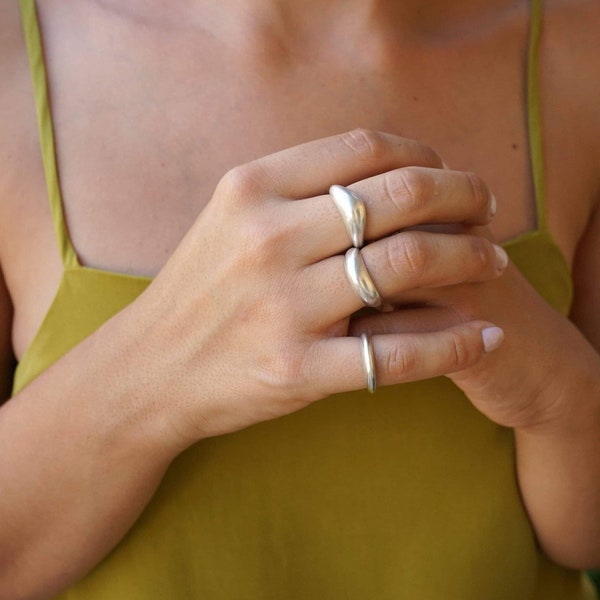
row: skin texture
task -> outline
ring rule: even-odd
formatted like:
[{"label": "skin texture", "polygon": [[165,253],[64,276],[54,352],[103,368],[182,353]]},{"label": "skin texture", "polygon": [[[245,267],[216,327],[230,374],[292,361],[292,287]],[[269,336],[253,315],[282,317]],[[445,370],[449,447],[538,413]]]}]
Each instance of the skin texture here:
[{"label": "skin texture", "polygon": [[[0,546],[1,592],[10,597],[43,598],[80,578],[119,540],[145,505],[173,456],[195,441],[293,411],[332,392],[365,386],[356,341],[334,336],[372,331],[381,385],[448,373],[481,412],[496,422],[516,429],[519,486],[543,550],[559,563],[579,569],[600,563],[600,467],[591,457],[599,456],[600,324],[598,192],[600,188],[598,24],[600,9],[595,2],[546,2],[541,71],[549,228],[573,269],[576,293],[572,324],[548,307],[511,265],[500,270],[491,240],[503,240],[535,227],[524,118],[523,63],[528,21],[528,3],[436,2],[425,12],[414,2],[327,4],[328,18],[315,19],[323,4],[314,2],[296,14],[292,3],[184,3],[167,9],[158,2],[124,3],[48,0],[40,5],[65,206],[72,239],[84,265],[158,276],[150,290],[0,410],[0,455],[5,456],[0,521],[7,532]],[[62,270],[48,210],[27,64],[15,6],[5,2],[0,9],[0,165],[0,261],[6,285],[0,285],[0,342],[3,389],[9,389],[14,355],[22,356],[53,298]],[[360,307],[344,279],[339,253],[347,246],[347,236],[325,191],[332,180],[355,188],[370,203],[365,262],[387,301],[420,307],[349,322],[347,316]],[[402,227],[445,220],[461,225],[452,235],[413,233],[387,237]],[[499,350],[484,356],[480,331],[491,323],[503,327],[507,340]],[[59,538],[72,558],[68,572],[59,571],[48,548]],[[265,348],[278,348],[278,362],[254,346],[270,321],[278,324]],[[53,486],[38,463],[41,449],[49,464],[64,466]],[[213,329],[193,322],[199,306],[219,316]],[[218,402],[243,389],[246,411]],[[247,367],[236,379],[226,368],[232,361]],[[489,188],[495,192],[499,210],[491,221]],[[437,357],[432,373],[424,370],[422,356]],[[299,144],[352,130],[328,141]],[[315,299],[298,308],[297,297]],[[442,171],[438,155],[452,168]],[[200,373],[202,382],[181,373]],[[166,363],[162,348],[173,348]]]}]

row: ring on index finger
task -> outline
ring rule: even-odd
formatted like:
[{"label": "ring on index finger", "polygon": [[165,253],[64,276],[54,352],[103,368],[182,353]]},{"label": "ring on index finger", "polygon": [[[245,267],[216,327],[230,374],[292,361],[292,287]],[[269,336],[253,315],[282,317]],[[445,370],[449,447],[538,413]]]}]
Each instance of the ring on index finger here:
[{"label": "ring on index finger", "polygon": [[352,243],[355,248],[361,248],[364,242],[364,236],[366,217],[366,208],[363,200],[353,192],[347,188],[340,185],[332,185],[329,190],[329,194],[339,211]]}]

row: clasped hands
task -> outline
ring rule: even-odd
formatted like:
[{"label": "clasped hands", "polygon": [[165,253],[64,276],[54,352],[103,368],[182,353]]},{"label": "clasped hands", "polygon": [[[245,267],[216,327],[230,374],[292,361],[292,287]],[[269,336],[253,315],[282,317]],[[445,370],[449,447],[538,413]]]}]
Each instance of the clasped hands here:
[{"label": "clasped hands", "polygon": [[[492,242],[486,226],[495,217],[496,201],[483,181],[473,174],[445,168],[438,154],[417,142],[382,133],[359,130],[290,148],[233,169],[220,182],[213,197],[146,294],[161,302],[151,302],[163,347],[168,347],[168,375],[155,383],[163,388],[179,435],[189,444],[203,437],[223,434],[292,412],[336,392],[358,389],[366,385],[358,336],[367,331],[372,337],[379,386],[447,375],[463,389],[475,407],[500,425],[531,428],[554,416],[558,408],[537,392],[549,370],[558,368],[561,335],[572,335],[569,322],[550,307],[510,263],[504,249]],[[394,310],[358,316],[362,303],[345,276],[343,255],[349,246],[348,233],[327,191],[333,182],[348,187],[365,201],[367,217],[362,258],[384,302]],[[453,232],[426,229],[438,224],[452,224]],[[496,327],[501,327],[506,338],[503,344]],[[176,396],[166,392],[175,381]]]}]

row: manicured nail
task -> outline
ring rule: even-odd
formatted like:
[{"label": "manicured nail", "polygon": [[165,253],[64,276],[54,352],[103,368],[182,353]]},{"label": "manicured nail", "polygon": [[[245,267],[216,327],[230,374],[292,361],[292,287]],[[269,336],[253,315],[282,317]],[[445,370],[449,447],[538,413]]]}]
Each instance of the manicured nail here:
[{"label": "manicured nail", "polygon": [[504,333],[502,329],[498,327],[494,326],[483,329],[481,333],[483,341],[485,352],[490,352],[498,348],[502,343],[504,339]]},{"label": "manicured nail", "polygon": [[497,211],[497,201],[495,196],[491,192],[490,197],[490,202],[489,213],[490,219],[494,217]]},{"label": "manicured nail", "polygon": [[509,259],[507,254],[505,250],[500,246],[494,244],[494,248],[496,256],[496,265],[499,270],[505,269],[508,264]]},{"label": "manicured nail", "polygon": [[393,305],[391,304],[384,303],[378,307],[379,312],[386,312],[384,313],[394,312],[395,309]]}]

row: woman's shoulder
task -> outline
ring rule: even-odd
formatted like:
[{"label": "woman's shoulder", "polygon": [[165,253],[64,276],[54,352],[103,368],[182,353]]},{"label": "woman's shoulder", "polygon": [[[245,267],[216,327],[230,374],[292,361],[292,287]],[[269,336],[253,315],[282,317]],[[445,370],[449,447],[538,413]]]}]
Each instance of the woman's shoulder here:
[{"label": "woman's shoulder", "polygon": [[9,1],[0,1],[0,142],[6,147],[6,140],[10,139],[9,132],[14,123],[14,112],[19,108],[19,104],[15,102],[23,92],[23,72],[27,65],[24,36],[19,7],[19,3],[15,0]]},{"label": "woman's shoulder", "polygon": [[18,2],[14,0],[0,1],[0,260],[6,253],[6,245],[10,243],[15,214],[20,213],[27,208],[23,203],[28,183],[32,179],[31,174],[39,172],[41,158],[35,116],[34,95]]},{"label": "woman's shoulder", "polygon": [[[11,332],[12,306],[2,269],[10,238],[10,229],[8,215],[10,208],[9,201],[15,199],[14,191],[18,180],[17,176],[21,154],[19,147],[23,141],[22,121],[18,115],[22,108],[23,66],[26,66],[23,35],[19,11],[19,3],[15,0],[2,0],[0,4],[0,404],[8,397],[14,365],[14,359],[11,347]],[[11,201],[12,209],[16,204]]]},{"label": "woman's shoulder", "polygon": [[[22,250],[28,246],[39,244],[40,218],[47,201],[43,194],[44,178],[35,110],[34,93],[18,0],[0,0],[0,262],[3,280],[0,284],[0,313],[11,297],[16,305],[16,292],[31,273],[26,266],[32,254]],[[6,354],[2,352],[6,324],[0,320],[0,363]]]},{"label": "woman's shoulder", "polygon": [[[550,0],[544,4],[544,21],[542,55],[542,68],[545,75],[544,85],[549,87],[552,94],[568,113],[584,136],[595,140],[599,140],[600,126],[600,3],[596,0]],[[600,143],[596,142],[595,146],[600,160]]]},{"label": "woman's shoulder", "polygon": [[573,80],[580,80],[582,84],[593,85],[600,90],[600,34],[600,2],[596,0],[551,0],[544,4],[544,32],[545,48],[555,68],[563,68],[555,74],[564,76],[569,74]]},{"label": "woman's shoulder", "polygon": [[[549,193],[554,189],[560,191],[561,202],[569,201],[572,221],[576,230],[575,242],[581,238],[595,210],[600,204],[600,34],[600,2],[596,0],[547,0],[544,4],[544,13],[540,61],[543,131]],[[573,209],[574,197],[581,197],[583,212]]]},{"label": "woman's shoulder", "polygon": [[596,0],[547,0],[543,4],[543,9],[547,17],[560,18],[565,19],[565,26],[570,22],[580,27],[586,27],[589,32],[593,32],[594,25],[593,18],[600,18],[600,3]]},{"label": "woman's shoulder", "polygon": [[23,31],[20,17],[18,1],[0,1],[0,193],[3,197],[6,183],[17,167],[16,161],[18,157],[16,150],[22,141],[22,121],[19,113],[23,112],[24,106],[31,104],[25,100],[26,89],[29,83],[24,75],[28,69]]}]

